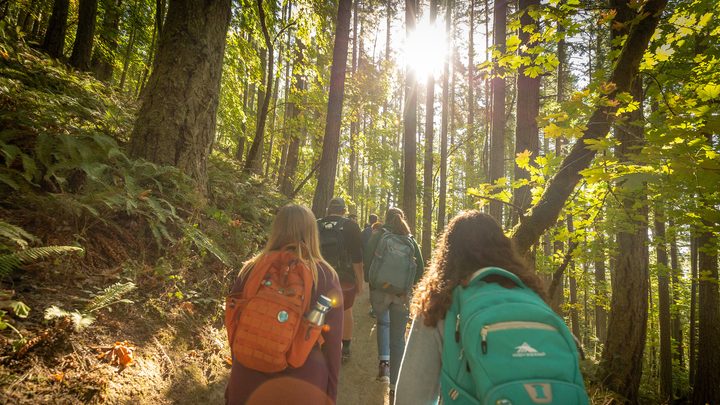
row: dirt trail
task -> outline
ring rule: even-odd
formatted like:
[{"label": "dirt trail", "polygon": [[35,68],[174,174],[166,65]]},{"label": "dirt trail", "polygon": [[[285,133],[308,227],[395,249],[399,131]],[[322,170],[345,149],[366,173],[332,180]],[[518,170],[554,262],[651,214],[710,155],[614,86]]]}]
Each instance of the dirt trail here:
[{"label": "dirt trail", "polygon": [[375,405],[388,404],[388,383],[376,380],[378,368],[375,319],[370,317],[368,313],[370,308],[368,294],[366,290],[362,296],[356,298],[353,310],[355,325],[352,346],[352,358],[342,366],[339,383],[338,405],[360,405],[368,404]]}]

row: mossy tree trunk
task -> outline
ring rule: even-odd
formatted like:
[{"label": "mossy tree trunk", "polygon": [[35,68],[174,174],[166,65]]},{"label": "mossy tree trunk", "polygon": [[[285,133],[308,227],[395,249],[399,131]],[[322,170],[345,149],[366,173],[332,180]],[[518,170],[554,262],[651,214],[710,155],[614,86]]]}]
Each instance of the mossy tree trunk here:
[{"label": "mossy tree trunk", "polygon": [[208,0],[201,2],[190,0],[174,0],[169,3],[168,12],[152,73],[141,97],[142,102],[130,143],[130,154],[162,165],[174,165],[196,180],[201,191],[205,191],[207,180],[206,162],[215,138],[216,114],[219,95],[226,35],[231,15],[231,0]]}]

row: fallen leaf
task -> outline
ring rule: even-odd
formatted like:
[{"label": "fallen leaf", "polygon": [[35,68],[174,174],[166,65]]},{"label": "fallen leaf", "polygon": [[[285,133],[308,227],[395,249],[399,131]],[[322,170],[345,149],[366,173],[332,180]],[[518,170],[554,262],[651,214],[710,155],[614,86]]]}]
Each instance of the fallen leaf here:
[{"label": "fallen leaf", "polygon": [[189,301],[186,301],[180,304],[180,308],[186,311],[191,314],[194,314],[195,312],[193,303]]},{"label": "fallen leaf", "polygon": [[135,347],[129,345],[127,341],[121,342],[116,342],[112,348],[98,356],[98,359],[104,359],[108,360],[111,364],[119,366],[123,368],[133,363],[134,359],[134,355]]},{"label": "fallen leaf", "polygon": [[225,361],[227,365],[232,366],[233,364],[232,358],[230,356],[226,356],[225,359]]},{"label": "fallen leaf", "polygon": [[63,382],[65,375],[65,373],[63,372],[59,372],[52,374],[50,377],[51,381],[60,383]]}]

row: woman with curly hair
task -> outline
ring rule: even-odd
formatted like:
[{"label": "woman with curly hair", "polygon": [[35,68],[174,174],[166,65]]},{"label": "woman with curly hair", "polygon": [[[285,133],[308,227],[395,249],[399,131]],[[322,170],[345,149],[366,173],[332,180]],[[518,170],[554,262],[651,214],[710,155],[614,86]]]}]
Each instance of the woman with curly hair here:
[{"label": "woman with curly hair", "polygon": [[[452,302],[453,292],[456,287],[465,285],[477,270],[488,267],[500,267],[518,276],[523,283],[545,300],[545,293],[542,280],[534,274],[515,251],[511,240],[505,236],[498,222],[490,216],[477,211],[466,211],[453,218],[438,243],[433,256],[432,264],[416,288],[412,301],[411,310],[414,319],[398,379],[396,389],[395,404],[436,404],[440,393],[439,381],[442,357],[444,321]],[[490,275],[484,281],[497,283],[506,288],[512,288],[516,285],[506,278]]]}]

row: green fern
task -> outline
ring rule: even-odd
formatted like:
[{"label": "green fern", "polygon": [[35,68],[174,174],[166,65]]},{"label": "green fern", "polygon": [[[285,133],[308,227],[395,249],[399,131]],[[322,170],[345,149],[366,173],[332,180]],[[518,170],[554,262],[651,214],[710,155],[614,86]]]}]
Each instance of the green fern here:
[{"label": "green fern", "polygon": [[54,305],[51,306],[45,310],[44,316],[46,320],[69,317],[71,320],[76,331],[79,331],[91,325],[96,320],[92,313],[119,303],[125,303],[132,304],[133,301],[121,298],[135,289],[136,285],[131,282],[127,283],[116,283],[108,287],[93,297],[83,310],[75,310],[69,311]]},{"label": "green fern", "polygon": [[184,228],[185,233],[193,242],[198,248],[207,250],[211,253],[224,264],[229,267],[233,267],[233,263],[229,255],[217,245],[215,241],[214,241],[199,229],[193,226],[186,225]]},{"label": "green fern", "polygon": [[27,232],[23,229],[19,227],[0,220],[0,237],[8,240],[19,247],[19,248],[24,249],[28,247],[28,242],[34,241],[36,238],[32,235]]},{"label": "green fern", "polygon": [[136,285],[131,282],[126,283],[116,283],[106,288],[92,299],[85,308],[83,312],[91,313],[118,303],[132,303],[132,301],[121,298],[135,289]]},{"label": "green fern", "polygon": [[5,276],[20,266],[24,264],[36,262],[49,258],[59,256],[66,253],[75,252],[84,252],[84,249],[72,246],[47,246],[43,247],[30,248],[18,251],[8,254],[0,255],[0,277]]}]

